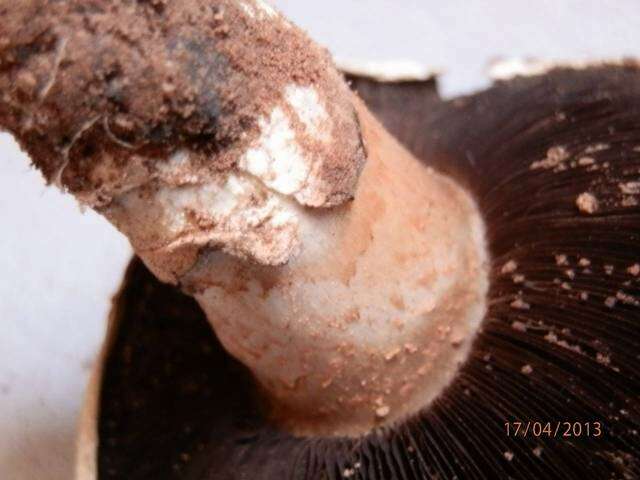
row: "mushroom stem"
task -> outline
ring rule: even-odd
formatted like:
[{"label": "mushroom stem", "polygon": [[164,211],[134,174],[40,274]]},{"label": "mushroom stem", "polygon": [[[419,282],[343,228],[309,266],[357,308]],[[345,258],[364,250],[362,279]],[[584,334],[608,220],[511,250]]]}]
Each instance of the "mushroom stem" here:
[{"label": "mushroom stem", "polygon": [[271,402],[275,419],[297,434],[357,435],[416,412],[427,405],[446,387],[466,357],[483,315],[488,285],[483,223],[471,197],[451,180],[426,167],[399,145],[356,99],[368,157],[352,204],[325,211],[296,209],[300,225],[301,251],[284,266],[259,266],[219,252],[210,251],[182,281],[188,292],[193,292],[226,349],[251,369]]},{"label": "mushroom stem", "polygon": [[109,11],[83,8],[82,2],[40,2],[16,3],[3,10],[0,31],[0,126],[12,132],[47,177],[104,215],[130,239],[135,251],[161,280],[179,285],[198,300],[225,348],[253,371],[271,406],[274,419],[296,434],[356,435],[421,409],[443,390],[465,358],[485,310],[487,275],[483,225],[473,199],[452,181],[426,167],[405,150],[379,125],[350,91],[324,51],[262,1],[207,1],[114,3]]}]

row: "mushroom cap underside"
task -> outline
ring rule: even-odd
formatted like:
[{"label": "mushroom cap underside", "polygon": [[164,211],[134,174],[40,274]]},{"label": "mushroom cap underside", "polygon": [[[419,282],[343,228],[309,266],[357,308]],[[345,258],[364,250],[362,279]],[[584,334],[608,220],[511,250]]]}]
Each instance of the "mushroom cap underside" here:
[{"label": "mushroom cap underside", "polygon": [[[99,409],[97,466],[99,479],[191,478],[196,479],[307,479],[540,478],[638,478],[640,470],[640,200],[640,70],[634,66],[599,66],[579,70],[558,68],[545,75],[500,82],[482,93],[445,102],[438,98],[435,81],[383,83],[370,79],[352,77],[353,86],[386,127],[421,160],[455,178],[473,193],[485,218],[492,265],[489,309],[468,360],[447,390],[432,404],[413,417],[360,438],[296,438],[269,424],[250,374],[222,349],[198,305],[176,288],[159,283],[137,259],[132,262],[114,308],[115,338],[104,367]],[[595,207],[585,209],[579,198],[586,193],[596,200]],[[515,421],[532,429],[514,436]]]}]

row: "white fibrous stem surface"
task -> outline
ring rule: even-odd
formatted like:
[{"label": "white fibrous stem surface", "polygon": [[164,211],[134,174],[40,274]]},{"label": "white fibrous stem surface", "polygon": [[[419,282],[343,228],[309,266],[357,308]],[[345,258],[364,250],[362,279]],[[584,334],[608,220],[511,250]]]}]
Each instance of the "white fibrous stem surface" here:
[{"label": "white fibrous stem surface", "polygon": [[[287,196],[293,196],[300,204],[314,206],[322,202],[322,192],[316,192],[318,183],[313,177],[322,163],[322,159],[302,146],[296,139],[296,132],[292,125],[292,119],[282,107],[275,107],[268,118],[261,119],[259,123],[261,134],[258,140],[240,159],[239,168],[259,179],[270,189]],[[286,88],[285,98],[294,116],[303,126],[308,138],[326,145],[331,141],[331,124],[328,114],[320,102],[317,92],[312,88],[305,88],[292,85]]]}]

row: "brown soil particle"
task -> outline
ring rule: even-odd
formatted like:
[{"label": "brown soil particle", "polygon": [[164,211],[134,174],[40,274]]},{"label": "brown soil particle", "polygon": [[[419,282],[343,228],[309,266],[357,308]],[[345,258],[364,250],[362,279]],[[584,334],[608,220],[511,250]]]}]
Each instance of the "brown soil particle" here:
[{"label": "brown soil particle", "polygon": [[611,360],[609,356],[601,353],[599,352],[597,352],[596,357],[596,361],[601,364],[605,365],[609,365],[611,362]]},{"label": "brown soil particle", "polygon": [[595,164],[595,162],[594,158],[590,157],[581,157],[578,161],[578,165],[583,166],[590,166]]},{"label": "brown soil particle", "polygon": [[581,212],[587,214],[592,214],[597,212],[599,208],[599,203],[596,197],[592,193],[586,192],[579,195],[576,200],[576,205]]},{"label": "brown soil particle", "polygon": [[605,300],[605,305],[609,308],[613,308],[615,307],[617,303],[617,299],[614,297],[607,297]]},{"label": "brown soil particle", "polygon": [[616,299],[626,305],[640,306],[640,301],[639,301],[634,297],[633,296],[621,291],[620,291],[616,293]]},{"label": "brown soil particle", "polygon": [[591,261],[589,259],[585,258],[581,258],[579,261],[579,266],[584,267],[588,267],[591,265]]},{"label": "brown soil particle", "polygon": [[501,273],[503,274],[507,274],[512,273],[516,271],[518,267],[518,263],[513,260],[511,260],[506,263],[502,266]]},{"label": "brown soil particle", "polygon": [[384,419],[388,416],[390,412],[390,408],[387,406],[382,406],[377,408],[376,411],[376,417],[380,419]]},{"label": "brown soil particle", "polygon": [[533,372],[533,368],[532,366],[527,364],[528,365],[524,365],[521,369],[521,373],[526,374],[524,375],[529,375]]},{"label": "brown soil particle", "polygon": [[520,332],[525,333],[527,332],[527,325],[524,323],[520,321],[513,321],[511,326],[512,326],[513,329]]},{"label": "brown soil particle", "polygon": [[515,299],[510,305],[513,309],[524,310],[529,310],[531,305],[525,302],[520,298]]},{"label": "brown soil particle", "polygon": [[624,194],[633,195],[640,195],[640,181],[632,181],[630,182],[624,183],[620,183],[619,186],[620,191]]},{"label": "brown soil particle", "polygon": [[606,143],[596,143],[598,144],[591,145],[585,149],[585,153],[587,154],[591,154],[607,150],[610,148],[610,145]]},{"label": "brown soil particle", "polygon": [[535,170],[542,169],[546,170],[551,169],[563,169],[567,167],[563,164],[570,156],[565,147],[561,146],[557,146],[549,149],[545,158],[541,160],[533,162],[530,166],[530,170]]},{"label": "brown soil particle", "polygon": [[561,266],[565,266],[569,265],[567,256],[563,254],[559,254],[555,256],[556,265]]},{"label": "brown soil particle", "polygon": [[354,469],[348,468],[342,472],[343,479],[344,478],[350,478],[354,476],[356,472]]}]

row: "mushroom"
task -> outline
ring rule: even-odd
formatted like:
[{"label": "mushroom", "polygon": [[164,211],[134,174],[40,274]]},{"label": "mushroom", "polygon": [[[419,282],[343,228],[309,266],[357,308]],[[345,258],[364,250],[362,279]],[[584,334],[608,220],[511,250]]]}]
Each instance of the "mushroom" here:
[{"label": "mushroom", "polygon": [[[415,412],[436,397],[462,363],[485,310],[487,275],[483,224],[473,200],[460,186],[424,165],[402,147],[371,116],[321,50],[277,13],[258,3],[193,1],[184,5],[116,5],[107,13],[78,9],[74,3],[47,3],[39,14],[20,4],[6,15],[35,15],[29,28],[10,32],[3,56],[8,67],[1,83],[5,94],[0,122],[14,133],[49,181],[57,183],[106,217],[129,238],[137,254],[160,280],[179,286],[198,301],[226,350],[250,368],[270,405],[274,421],[296,435],[357,435]],[[38,53],[20,56],[25,44]],[[138,51],[150,52],[142,63]],[[20,18],[11,18],[11,25],[21,25]],[[156,28],[164,29],[159,43]]]},{"label": "mushroom", "polygon": [[[640,345],[637,277],[626,273],[638,263],[640,212],[631,202],[639,172],[640,72],[635,64],[556,69],[498,83],[486,92],[449,102],[439,100],[433,81],[390,82],[351,76],[355,88],[386,127],[381,126],[345,84],[323,51],[263,2],[191,1],[180,6],[156,2],[90,10],[77,3],[39,2],[40,11],[19,4],[8,8],[0,32],[0,125],[13,133],[47,177],[102,213],[129,237],[141,261],[133,261],[114,307],[103,372],[97,372],[88,401],[78,478],[155,478],[173,474],[186,478],[347,478],[516,477],[526,469],[532,476],[577,478],[591,472],[638,474],[638,349]],[[508,438],[502,427],[512,420],[599,423],[607,438],[585,437],[557,446],[552,438]],[[585,191],[597,198],[598,208],[586,216],[576,201]]]}]

